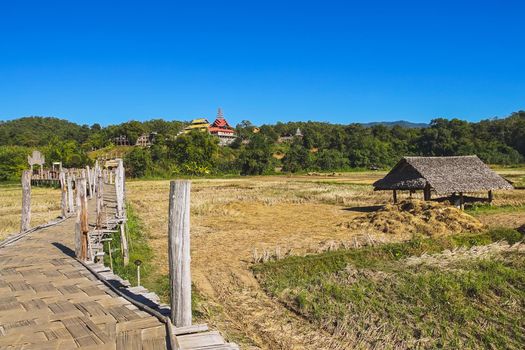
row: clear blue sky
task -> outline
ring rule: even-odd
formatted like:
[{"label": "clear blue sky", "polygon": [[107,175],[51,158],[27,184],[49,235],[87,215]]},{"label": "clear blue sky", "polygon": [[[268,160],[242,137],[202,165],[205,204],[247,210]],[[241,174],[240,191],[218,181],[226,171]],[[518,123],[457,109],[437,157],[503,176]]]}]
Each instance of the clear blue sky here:
[{"label": "clear blue sky", "polygon": [[218,106],[223,107],[226,116],[233,124],[247,118],[256,124],[295,120],[316,120],[342,123],[397,120],[424,122],[436,117],[459,118],[473,120],[504,115],[525,108],[525,6],[523,1],[426,1],[272,1],[93,1],[23,1],[8,0],[0,2],[0,121],[30,115],[56,116],[80,123],[107,125],[132,119],[145,120],[156,117],[183,120],[199,117],[213,117]]}]

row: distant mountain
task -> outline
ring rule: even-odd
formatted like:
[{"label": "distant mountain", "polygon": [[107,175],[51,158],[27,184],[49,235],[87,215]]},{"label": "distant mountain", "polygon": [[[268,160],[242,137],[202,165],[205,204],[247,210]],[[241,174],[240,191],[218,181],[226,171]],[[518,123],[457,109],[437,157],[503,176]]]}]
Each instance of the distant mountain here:
[{"label": "distant mountain", "polygon": [[371,127],[375,125],[382,125],[390,127],[397,126],[399,126],[407,128],[426,128],[430,125],[426,123],[415,123],[407,121],[399,120],[401,121],[383,122],[378,122],[362,123],[360,124],[366,127]]}]

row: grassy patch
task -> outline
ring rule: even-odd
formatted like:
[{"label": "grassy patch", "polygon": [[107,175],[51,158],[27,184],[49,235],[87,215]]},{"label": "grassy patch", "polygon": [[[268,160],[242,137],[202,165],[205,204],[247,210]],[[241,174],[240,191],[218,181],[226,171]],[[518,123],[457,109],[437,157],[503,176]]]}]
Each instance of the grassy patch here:
[{"label": "grassy patch", "polygon": [[[152,264],[153,252],[149,245],[140,221],[137,216],[132,206],[127,205],[127,230],[129,254],[130,257],[128,266],[124,266],[123,261],[123,257],[121,251],[121,241],[120,232],[114,234],[111,242],[113,263],[113,269],[114,273],[125,279],[128,279],[132,285],[136,285],[137,281],[137,269],[134,263],[137,259],[142,262],[141,269],[141,284],[147,287],[151,280],[152,273],[154,268]],[[106,253],[104,257],[106,266],[110,266],[108,247],[106,244],[105,249]]]},{"label": "grassy patch", "polygon": [[466,210],[467,213],[474,216],[479,216],[488,214],[509,213],[513,213],[519,211],[525,211],[525,205],[520,205],[516,206],[510,205],[496,206],[488,204],[475,204]]},{"label": "grassy patch", "polygon": [[[122,278],[129,280],[133,287],[137,285],[137,269],[134,263],[137,259],[141,261],[141,285],[154,292],[160,297],[162,302],[169,304],[170,289],[169,282],[169,276],[158,273],[158,270],[153,262],[154,253],[149,244],[143,225],[132,206],[127,204],[127,230],[129,253],[130,258],[128,266],[124,266],[121,251],[121,247],[120,232],[113,234],[112,246],[113,272]],[[199,306],[202,299],[201,295],[192,287],[192,312],[195,318],[202,315]],[[110,266],[108,247],[106,244],[105,249],[104,262],[106,266]]]},{"label": "grassy patch", "polygon": [[430,253],[438,253],[454,247],[480,245],[502,240],[512,243],[523,239],[523,235],[514,230],[496,229],[481,234],[419,239],[381,246],[324,253],[319,255],[291,258],[254,266],[254,272],[264,289],[310,321],[339,337],[364,348],[379,346],[383,348],[519,348],[525,341],[525,322],[522,316],[525,306],[525,254],[517,252],[507,252],[494,258],[464,259],[450,264],[445,268],[428,265],[408,265],[405,258]]}]

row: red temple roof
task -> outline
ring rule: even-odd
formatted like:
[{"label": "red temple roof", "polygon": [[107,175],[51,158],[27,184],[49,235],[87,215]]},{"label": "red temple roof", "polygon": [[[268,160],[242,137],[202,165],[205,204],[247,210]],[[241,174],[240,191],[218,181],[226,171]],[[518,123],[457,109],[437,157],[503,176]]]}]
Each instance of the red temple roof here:
[{"label": "red temple roof", "polygon": [[231,127],[225,119],[224,117],[217,117],[213,123],[212,123],[211,127],[222,128],[224,129],[225,128],[231,129]]}]

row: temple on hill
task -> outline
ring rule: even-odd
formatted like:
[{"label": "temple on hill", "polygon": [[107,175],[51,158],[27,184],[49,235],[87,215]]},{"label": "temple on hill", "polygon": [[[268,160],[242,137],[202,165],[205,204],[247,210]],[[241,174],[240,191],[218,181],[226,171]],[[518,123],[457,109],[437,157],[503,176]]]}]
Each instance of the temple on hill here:
[{"label": "temple on hill", "polygon": [[228,145],[232,143],[236,138],[234,129],[230,126],[226,120],[223,115],[222,109],[220,107],[218,110],[217,116],[215,120],[209,127],[209,133],[219,138],[219,145]]},{"label": "temple on hill", "polygon": [[182,133],[188,133],[193,130],[206,131],[215,136],[219,138],[219,145],[223,146],[231,144],[236,138],[235,132],[233,128],[228,123],[224,117],[223,113],[221,108],[219,108],[215,121],[211,124],[204,118],[196,119],[192,120],[190,124],[185,128]]},{"label": "temple on hill", "polygon": [[207,119],[203,118],[198,118],[200,119],[196,119],[192,120],[190,124],[184,128],[183,133],[188,133],[193,130],[206,131],[208,131],[209,126],[209,122]]}]

